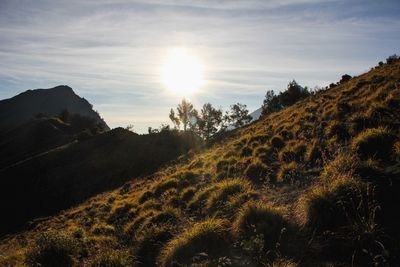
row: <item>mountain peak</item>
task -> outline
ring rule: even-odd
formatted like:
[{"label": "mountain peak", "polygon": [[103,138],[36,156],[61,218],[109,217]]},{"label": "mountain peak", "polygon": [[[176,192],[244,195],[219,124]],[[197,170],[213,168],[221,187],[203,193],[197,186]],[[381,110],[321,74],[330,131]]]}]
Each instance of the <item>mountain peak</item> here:
[{"label": "mountain peak", "polygon": [[99,115],[93,109],[91,104],[85,99],[76,94],[70,86],[66,85],[59,85],[52,88],[44,89],[31,89],[24,92],[9,99],[1,100],[0,103],[0,129],[5,128],[14,127],[26,122],[34,117],[38,114],[45,114],[48,116],[58,116],[63,110],[67,110],[71,113],[94,119],[99,123],[104,126],[104,129],[109,130],[109,128]]}]

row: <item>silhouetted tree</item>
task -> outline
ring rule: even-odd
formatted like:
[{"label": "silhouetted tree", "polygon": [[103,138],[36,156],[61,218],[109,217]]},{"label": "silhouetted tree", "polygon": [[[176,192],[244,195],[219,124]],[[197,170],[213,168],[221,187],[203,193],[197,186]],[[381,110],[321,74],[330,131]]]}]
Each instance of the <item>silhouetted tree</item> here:
[{"label": "silhouetted tree", "polygon": [[229,123],[234,125],[233,126],[236,128],[241,127],[246,124],[250,122],[253,118],[249,115],[249,111],[247,109],[247,105],[238,103],[230,106],[230,111],[228,117]]},{"label": "silhouetted tree", "polygon": [[173,123],[175,127],[175,128],[179,129],[180,127],[180,119],[176,116],[175,111],[171,108],[169,116],[170,119]]},{"label": "silhouetted tree", "polygon": [[310,92],[309,92],[307,87],[303,87],[298,84],[294,79],[293,81],[289,82],[288,87],[287,85],[287,90],[283,92],[281,92],[279,96],[282,107],[286,107],[290,106],[294,104],[300,100],[310,96]]},{"label": "silhouetted tree", "polygon": [[386,63],[389,64],[391,64],[395,62],[395,61],[399,59],[399,56],[395,54],[394,54],[390,56],[386,59]]},{"label": "silhouetted tree", "polygon": [[344,74],[341,79],[339,83],[341,83],[341,84],[346,82],[350,80],[350,79],[353,77],[347,74]]},{"label": "silhouetted tree", "polygon": [[222,122],[222,110],[214,108],[210,103],[205,103],[207,104],[204,104],[201,110],[200,117],[199,115],[197,123],[199,130],[199,132],[202,137],[207,140],[218,131],[220,126]]},{"label": "silhouetted tree", "polygon": [[183,99],[181,103],[177,105],[177,116],[173,109],[170,110],[170,114],[169,117],[174,124],[179,128],[180,124],[184,125],[183,126],[183,130],[186,131],[188,127],[193,131],[196,126],[196,125],[198,114],[197,110],[194,109],[193,104],[192,104],[188,101],[184,99]]},{"label": "silhouetted tree", "polygon": [[272,90],[267,91],[265,98],[263,102],[262,111],[262,115],[264,116],[273,112],[276,112],[282,109],[292,105],[301,100],[307,97],[311,96],[311,92],[307,87],[303,87],[298,84],[294,79],[288,85],[286,90],[278,94],[276,96]]},{"label": "silhouetted tree", "polygon": [[269,90],[266,94],[263,102],[262,109],[262,115],[264,116],[271,113],[279,111],[281,109],[282,109],[279,99],[280,98],[276,95],[275,94],[273,90]]}]

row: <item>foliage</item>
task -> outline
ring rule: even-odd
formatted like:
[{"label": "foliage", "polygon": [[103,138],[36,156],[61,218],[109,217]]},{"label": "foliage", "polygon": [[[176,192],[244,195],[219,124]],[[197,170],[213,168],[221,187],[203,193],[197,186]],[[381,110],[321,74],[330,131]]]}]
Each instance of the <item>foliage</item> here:
[{"label": "foliage", "polygon": [[292,105],[301,100],[311,95],[311,94],[307,87],[303,87],[298,84],[294,79],[287,85],[287,89],[279,93],[279,95],[275,95],[273,90],[267,91],[265,98],[263,102],[262,111],[262,115],[267,115],[271,113],[276,112],[282,109]]}]

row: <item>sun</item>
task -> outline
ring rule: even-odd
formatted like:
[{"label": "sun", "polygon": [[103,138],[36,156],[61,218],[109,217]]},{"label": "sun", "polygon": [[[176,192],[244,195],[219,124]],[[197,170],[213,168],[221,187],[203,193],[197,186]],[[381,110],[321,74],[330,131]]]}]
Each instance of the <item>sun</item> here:
[{"label": "sun", "polygon": [[162,76],[163,82],[167,89],[171,92],[178,95],[183,96],[187,96],[191,95],[199,90],[203,82],[203,69],[198,59],[184,48],[174,48],[167,57],[162,69]]}]

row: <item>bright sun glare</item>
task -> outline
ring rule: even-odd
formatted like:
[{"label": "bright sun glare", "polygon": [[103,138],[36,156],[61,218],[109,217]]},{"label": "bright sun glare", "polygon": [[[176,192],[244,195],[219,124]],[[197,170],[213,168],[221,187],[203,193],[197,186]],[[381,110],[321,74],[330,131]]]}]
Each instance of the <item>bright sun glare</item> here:
[{"label": "bright sun glare", "polygon": [[188,52],[185,48],[174,48],[171,52],[167,58],[162,70],[162,75],[163,81],[167,89],[173,93],[183,96],[187,96],[192,94],[199,90],[203,80],[202,66],[196,57]]}]

